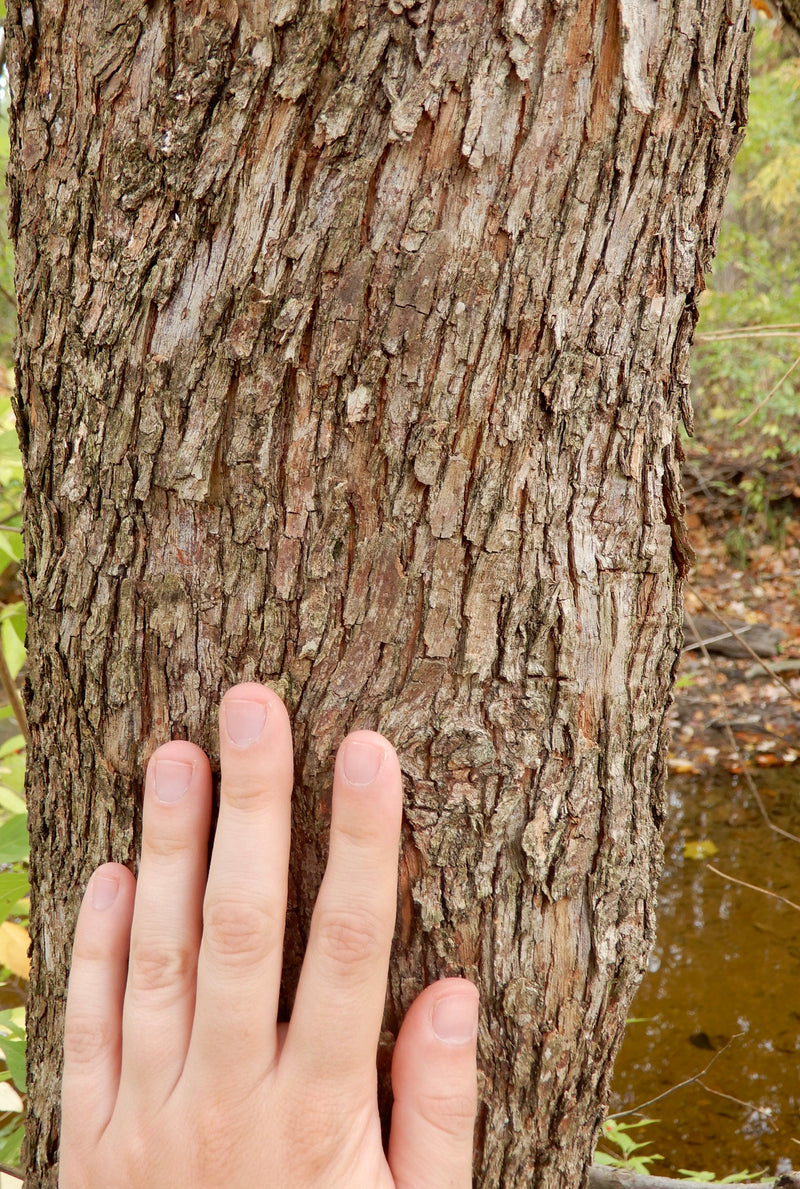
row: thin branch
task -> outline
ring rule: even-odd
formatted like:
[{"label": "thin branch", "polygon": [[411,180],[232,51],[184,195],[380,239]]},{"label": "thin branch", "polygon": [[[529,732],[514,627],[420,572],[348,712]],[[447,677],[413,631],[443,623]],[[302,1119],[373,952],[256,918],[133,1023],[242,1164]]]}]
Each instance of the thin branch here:
[{"label": "thin branch", "polygon": [[[747,641],[743,639],[743,633],[731,626],[729,622],[689,583],[689,588],[702,604],[724,627],[728,633],[739,641],[751,657],[765,670],[772,680],[779,684],[790,696],[793,700],[797,698],[797,694],[788,685],[750,646]],[[687,612],[687,616],[691,622],[691,617]],[[701,634],[695,632],[699,639]]]},{"label": "thin branch", "polygon": [[724,879],[744,887],[761,893],[777,900],[800,912],[800,906],[783,896],[768,889],[747,882],[719,870],[710,864],[706,864],[707,869]]},{"label": "thin branch", "polygon": [[772,1112],[771,1108],[760,1107],[753,1103],[746,1102],[726,1093],[707,1086],[704,1082],[698,1079],[697,1084],[710,1094],[730,1101],[739,1106],[764,1116],[766,1120],[771,1127],[775,1128],[775,1124],[772,1119]]},{"label": "thin branch", "polygon": [[770,338],[790,338],[800,336],[800,331],[796,330],[775,331],[769,330],[753,331],[746,333],[729,332],[725,333],[717,332],[709,332],[705,334],[698,334],[695,338],[695,342],[715,342]]},{"label": "thin branch", "polygon": [[750,413],[741,420],[736,423],[736,428],[740,428],[746,424],[772,397],[798,366],[800,366],[800,356],[798,356],[789,368],[777,382],[765,397],[752,409]]},{"label": "thin branch", "polygon": [[[729,631],[701,640],[697,640],[696,642],[683,646],[682,652],[687,652],[699,648],[703,648],[709,645],[732,637],[733,633]],[[738,630],[740,636],[746,632],[751,630],[754,625],[748,625]],[[4,527],[0,524],[0,528]]]},{"label": "thin branch", "polygon": [[740,327],[734,327],[720,328],[702,333],[708,337],[716,335],[726,335],[761,330],[800,329],[800,322],[790,322],[786,323],[780,323],[766,324],[760,323],[754,324],[750,324]]},{"label": "thin branch", "polygon": [[13,713],[21,732],[25,739],[26,744],[30,745],[31,740],[25,711],[17,689],[8,667],[3,649],[0,646],[0,679]]},{"label": "thin branch", "polygon": [[685,1088],[697,1082],[704,1077],[714,1064],[727,1050],[733,1042],[745,1033],[738,1033],[731,1037],[721,1049],[717,1051],[705,1067],[695,1075],[679,1083],[674,1085],[655,1097],[631,1109],[609,1115],[607,1118],[615,1120],[639,1113],[679,1090]]}]

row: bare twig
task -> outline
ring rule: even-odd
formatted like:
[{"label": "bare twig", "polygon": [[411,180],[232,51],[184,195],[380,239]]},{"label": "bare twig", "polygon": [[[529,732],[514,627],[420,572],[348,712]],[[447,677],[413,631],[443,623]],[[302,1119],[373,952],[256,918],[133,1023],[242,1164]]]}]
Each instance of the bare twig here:
[{"label": "bare twig", "polygon": [[[772,680],[776,682],[794,699],[798,696],[780,676],[768,665],[764,659],[757,654],[743,638],[741,631],[733,628],[723,616],[693,587],[689,584],[689,588],[702,604],[724,627],[728,633],[739,641],[751,657],[765,670]],[[691,616],[687,613],[687,618],[691,620]],[[699,640],[700,633],[696,632]]]},{"label": "bare twig", "polygon": [[751,331],[768,330],[800,329],[800,322],[790,322],[786,323],[763,324],[765,323],[749,324],[742,327],[734,327],[720,328],[716,330],[703,332],[704,337],[709,338],[720,335],[730,335],[743,334]]},{"label": "bare twig", "polygon": [[736,428],[740,428],[746,424],[772,397],[798,366],[800,366],[800,356],[798,356],[787,370],[776,383],[768,393],[751,411],[748,415],[736,423]]},{"label": "bare twig", "polygon": [[[729,631],[683,646],[682,652],[688,652],[697,648],[703,648],[711,644],[716,643],[722,640],[731,638],[734,633]],[[750,630],[753,625],[748,625],[738,630],[739,636]]]},{"label": "bare twig", "polygon": [[744,1101],[739,1099],[734,1096],[707,1086],[704,1082],[698,1079],[697,1084],[710,1094],[727,1100],[746,1109],[757,1113],[763,1116],[771,1127],[775,1128],[775,1124],[772,1120],[772,1111],[770,1108],[760,1107],[753,1103]]},{"label": "bare twig", "polygon": [[628,1110],[612,1114],[606,1117],[614,1120],[640,1113],[673,1093],[697,1082],[704,1077],[714,1064],[727,1050],[734,1041],[744,1034],[738,1033],[731,1037],[722,1048],[718,1050],[703,1069],[686,1080],[674,1085],[655,1097]]},{"label": "bare twig", "polygon": [[15,718],[27,745],[31,742],[25,710],[7,664],[3,650],[0,646],[0,679]]},{"label": "bare twig", "polygon": [[715,342],[744,340],[762,338],[789,338],[800,337],[800,330],[775,331],[771,330],[761,330],[744,333],[734,332],[708,332],[704,334],[696,335],[695,342]]},{"label": "bare twig", "polygon": [[708,869],[722,878],[744,887],[761,893],[765,895],[778,900],[795,910],[800,911],[800,906],[787,898],[766,888],[751,884],[738,878],[719,870],[710,864],[705,864]]}]

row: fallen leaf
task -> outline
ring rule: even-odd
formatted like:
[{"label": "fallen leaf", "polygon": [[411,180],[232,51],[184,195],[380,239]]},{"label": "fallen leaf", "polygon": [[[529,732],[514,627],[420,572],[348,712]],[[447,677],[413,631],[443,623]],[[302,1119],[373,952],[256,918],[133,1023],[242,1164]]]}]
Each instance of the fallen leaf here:
[{"label": "fallen leaf", "polygon": [[668,757],[668,767],[671,772],[678,774],[696,774],[700,771],[691,760],[678,757]]},{"label": "fallen leaf", "polygon": [[718,849],[712,840],[703,840],[701,841],[692,841],[684,843],[684,857],[698,861],[714,856],[718,853]]}]

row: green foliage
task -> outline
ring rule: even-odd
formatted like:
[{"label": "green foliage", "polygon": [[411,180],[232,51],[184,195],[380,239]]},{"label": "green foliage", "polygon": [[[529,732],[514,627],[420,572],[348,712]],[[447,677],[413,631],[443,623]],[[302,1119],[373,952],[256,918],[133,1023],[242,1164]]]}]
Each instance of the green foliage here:
[{"label": "green foliage", "polygon": [[595,1153],[595,1164],[642,1173],[651,1172],[650,1165],[664,1158],[659,1155],[644,1155],[642,1149],[652,1146],[648,1141],[636,1142],[629,1133],[655,1121],[646,1118],[634,1123],[617,1122],[613,1119],[607,1119],[602,1126],[603,1138],[607,1144],[617,1149],[617,1153],[609,1153],[599,1150]]},{"label": "green foliage", "polygon": [[[613,1153],[597,1150],[594,1163],[607,1167],[653,1175],[650,1165],[664,1158],[660,1155],[654,1154],[643,1155],[643,1149],[652,1146],[646,1141],[636,1142],[629,1133],[657,1121],[646,1117],[634,1123],[624,1123],[611,1118],[605,1121],[602,1128],[604,1142],[617,1150]],[[732,1174],[718,1180],[713,1172],[706,1170],[699,1171],[679,1169],[679,1175],[686,1179],[712,1184],[728,1184],[758,1179],[771,1180],[763,1175],[763,1171],[753,1173],[746,1170]]]},{"label": "green foliage", "polygon": [[[778,458],[783,452],[800,453],[800,365],[782,382],[768,402],[744,425],[739,424],[768,394],[800,356],[800,78],[800,60],[788,44],[776,38],[773,22],[758,18],[755,34],[749,123],[746,137],[734,168],[725,221],[720,232],[718,253],[710,286],[701,299],[701,316],[693,366],[693,393],[699,437],[766,458]],[[756,327],[745,337],[704,339],[706,335],[731,328]]]}]

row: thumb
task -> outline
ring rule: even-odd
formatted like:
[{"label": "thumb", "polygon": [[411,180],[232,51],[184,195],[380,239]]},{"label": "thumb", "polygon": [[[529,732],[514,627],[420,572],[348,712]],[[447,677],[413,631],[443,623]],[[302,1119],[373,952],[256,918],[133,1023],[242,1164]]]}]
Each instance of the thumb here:
[{"label": "thumb", "polygon": [[472,1182],[473,1135],[477,1105],[476,1041],[479,1001],[477,988],[465,979],[443,979],[426,988],[413,1003],[398,1034],[392,1065],[393,1106],[388,1158],[397,1189],[470,1189]]}]

